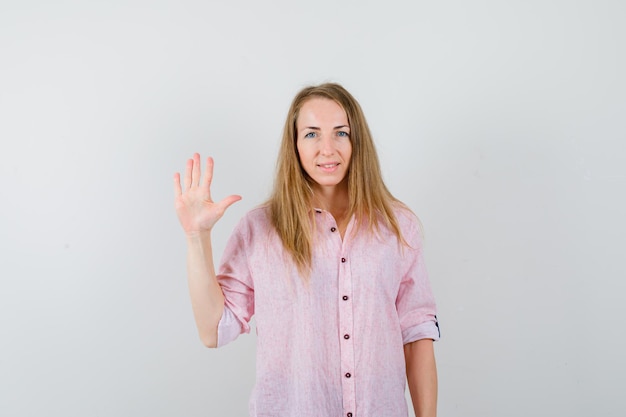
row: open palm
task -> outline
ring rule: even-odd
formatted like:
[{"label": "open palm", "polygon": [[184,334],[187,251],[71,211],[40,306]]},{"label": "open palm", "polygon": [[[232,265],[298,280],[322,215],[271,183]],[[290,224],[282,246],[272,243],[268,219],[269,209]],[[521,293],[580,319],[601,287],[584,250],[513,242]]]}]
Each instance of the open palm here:
[{"label": "open palm", "polygon": [[196,152],[192,159],[187,160],[182,186],[179,172],[174,175],[175,209],[180,222],[186,234],[190,235],[211,230],[215,224],[222,216],[228,207],[242,198],[237,195],[231,195],[216,203],[212,200],[210,190],[213,173],[213,161],[211,157],[207,158],[206,171],[202,178],[201,170],[200,155]]}]

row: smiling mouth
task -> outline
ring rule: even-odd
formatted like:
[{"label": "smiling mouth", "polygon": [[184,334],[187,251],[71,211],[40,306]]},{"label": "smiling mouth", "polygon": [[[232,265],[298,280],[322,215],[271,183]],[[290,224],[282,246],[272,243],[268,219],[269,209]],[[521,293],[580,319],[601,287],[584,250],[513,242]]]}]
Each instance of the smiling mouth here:
[{"label": "smiling mouth", "polygon": [[333,168],[339,165],[339,163],[332,163],[330,164],[318,164],[319,167],[329,169]]}]

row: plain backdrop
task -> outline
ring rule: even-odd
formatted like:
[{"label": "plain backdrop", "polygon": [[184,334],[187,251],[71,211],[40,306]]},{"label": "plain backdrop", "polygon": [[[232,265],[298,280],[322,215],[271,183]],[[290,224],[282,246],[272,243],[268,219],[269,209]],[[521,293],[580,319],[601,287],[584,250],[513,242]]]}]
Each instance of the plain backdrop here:
[{"label": "plain backdrop", "polygon": [[0,0],[0,416],[245,416],[254,378],[255,332],[218,351],[204,348],[197,337],[187,293],[184,238],[173,209],[172,177],[195,151],[215,157],[214,197],[242,194],[213,233],[217,259],[233,227],[245,212],[265,200],[271,188],[282,125],[292,96],[305,85],[327,81],[341,82],[361,103],[376,140],[387,186],[419,215],[425,227],[427,264],[438,303],[442,340],[436,344],[440,383],[439,417],[622,416],[626,414],[625,246],[626,222],[626,4],[622,0],[396,1],[198,1],[191,0],[59,1]]}]

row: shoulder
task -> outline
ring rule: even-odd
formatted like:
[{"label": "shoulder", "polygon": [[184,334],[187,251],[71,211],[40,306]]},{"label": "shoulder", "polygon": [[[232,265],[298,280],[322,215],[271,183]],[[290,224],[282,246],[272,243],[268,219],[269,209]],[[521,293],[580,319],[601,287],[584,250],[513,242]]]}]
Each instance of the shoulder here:
[{"label": "shoulder", "polygon": [[415,213],[406,205],[399,201],[397,201],[392,204],[393,209],[393,213],[395,217],[399,228],[404,238],[410,247],[417,248],[422,247],[423,235],[423,230],[421,221]]},{"label": "shoulder", "polygon": [[245,235],[261,231],[266,231],[271,228],[271,225],[269,213],[269,207],[266,205],[260,205],[248,211],[241,219],[235,229],[236,232]]},{"label": "shoulder", "polygon": [[252,257],[256,254],[267,260],[267,250],[278,252],[280,247],[280,240],[271,221],[269,208],[266,206],[258,206],[247,212],[240,220],[233,231],[230,239],[238,246],[244,249],[248,256]]},{"label": "shoulder", "polygon": [[259,206],[255,207],[250,210],[243,216],[242,220],[247,222],[254,223],[262,223],[269,222],[269,206],[266,204],[264,204]]},{"label": "shoulder", "polygon": [[409,229],[421,229],[421,223],[419,219],[415,213],[405,204],[400,201],[396,201],[392,203],[392,207],[393,213],[402,231]]}]

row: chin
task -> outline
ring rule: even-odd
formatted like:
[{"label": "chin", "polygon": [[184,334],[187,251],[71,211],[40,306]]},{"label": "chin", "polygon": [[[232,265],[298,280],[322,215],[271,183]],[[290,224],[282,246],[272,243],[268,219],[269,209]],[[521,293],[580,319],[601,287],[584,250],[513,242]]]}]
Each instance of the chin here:
[{"label": "chin", "polygon": [[313,178],[313,182],[318,186],[326,188],[329,187],[336,187],[340,186],[345,183],[343,179],[339,180],[323,179],[320,180]]}]

